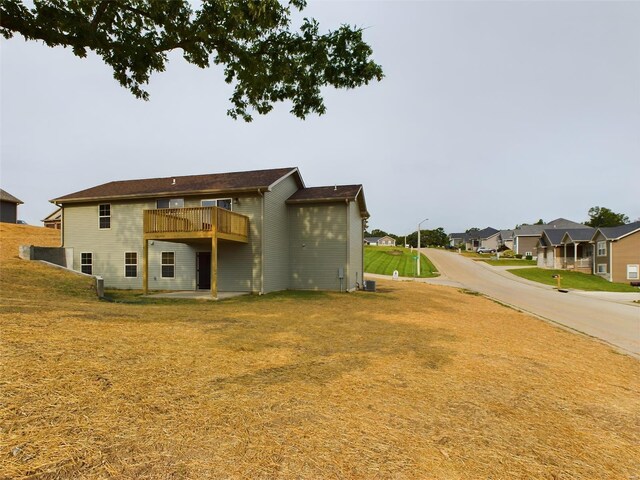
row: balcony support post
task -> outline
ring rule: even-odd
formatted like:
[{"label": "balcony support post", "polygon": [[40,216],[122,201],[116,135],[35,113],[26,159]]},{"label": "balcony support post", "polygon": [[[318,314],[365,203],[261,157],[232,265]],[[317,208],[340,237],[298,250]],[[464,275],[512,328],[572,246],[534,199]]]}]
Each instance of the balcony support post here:
[{"label": "balcony support post", "polygon": [[146,238],[142,241],[144,242],[143,247],[143,292],[146,296],[148,293],[148,241]]},{"label": "balcony support post", "polygon": [[211,289],[211,296],[217,300],[217,246],[218,240],[217,236],[218,230],[218,220],[217,207],[212,212],[212,240],[211,263],[211,277],[210,281]]}]

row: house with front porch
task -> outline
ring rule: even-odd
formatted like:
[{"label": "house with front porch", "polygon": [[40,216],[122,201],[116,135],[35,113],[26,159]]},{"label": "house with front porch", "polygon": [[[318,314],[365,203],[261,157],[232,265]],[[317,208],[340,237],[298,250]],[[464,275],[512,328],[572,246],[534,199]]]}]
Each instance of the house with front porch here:
[{"label": "house with front porch", "polygon": [[265,293],[288,289],[315,290],[351,290],[362,284],[364,223],[368,215],[362,185],[343,185],[323,187],[306,187],[297,167],[265,170],[117,181],[100,185],[56,198],[51,201],[61,208],[62,242],[73,261],[68,267],[83,273],[102,276],[106,287],[151,290],[209,290],[215,298],[219,291]]},{"label": "house with front porch", "polygon": [[536,260],[538,255],[538,243],[544,231],[552,229],[555,230],[581,228],[585,225],[562,218],[558,218],[546,224],[534,225],[523,225],[513,231],[513,251],[517,254],[525,256],[531,256]]},{"label": "house with front porch", "polygon": [[364,237],[364,244],[368,246],[396,246],[396,240],[389,236],[385,236],[381,237]]}]

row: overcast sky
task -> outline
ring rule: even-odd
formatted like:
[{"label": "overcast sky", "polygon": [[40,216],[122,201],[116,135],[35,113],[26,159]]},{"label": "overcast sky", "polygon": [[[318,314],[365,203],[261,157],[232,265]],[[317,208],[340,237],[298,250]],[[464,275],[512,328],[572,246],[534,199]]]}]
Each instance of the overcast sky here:
[{"label": "overcast sky", "polygon": [[307,186],[362,183],[371,217],[369,226],[401,235],[413,231],[419,221],[429,218],[422,228],[443,227],[449,232],[475,227],[512,228],[517,224],[561,217],[585,222],[589,208],[598,204],[626,214],[633,220],[640,218],[640,2],[312,2],[303,14],[317,18],[325,31],[346,23],[366,27],[365,38],[373,47],[375,60],[383,66],[386,76],[382,82],[350,91],[326,90],[327,115],[302,121],[290,115],[287,103],[248,124],[226,117],[231,92],[218,69],[201,70],[173,55],[166,72],[154,75],[149,86],[150,102],[139,101],[117,84],[100,58],[77,59],[69,49],[54,49],[20,38],[1,42],[1,187],[25,202],[19,209],[19,217],[35,225],[54,209],[48,199],[114,180],[298,166]]}]

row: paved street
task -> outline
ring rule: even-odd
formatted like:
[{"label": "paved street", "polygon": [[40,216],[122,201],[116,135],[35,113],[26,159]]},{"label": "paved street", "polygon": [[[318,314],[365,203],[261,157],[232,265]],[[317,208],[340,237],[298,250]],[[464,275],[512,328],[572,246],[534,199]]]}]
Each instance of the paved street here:
[{"label": "paved street", "polygon": [[640,357],[640,306],[630,303],[635,299],[640,299],[640,294],[602,294],[587,292],[559,293],[551,287],[521,279],[505,271],[504,267],[492,267],[481,262],[475,262],[458,254],[440,249],[423,249],[423,251],[435,265],[442,276],[432,283],[453,285],[460,284],[462,287],[480,292],[500,301],[570,328],[601,339],[632,355]]}]

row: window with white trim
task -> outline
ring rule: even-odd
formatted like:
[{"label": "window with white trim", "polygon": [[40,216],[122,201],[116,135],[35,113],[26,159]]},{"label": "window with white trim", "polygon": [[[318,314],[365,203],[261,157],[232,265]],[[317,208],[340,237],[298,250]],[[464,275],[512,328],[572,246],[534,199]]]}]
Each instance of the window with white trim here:
[{"label": "window with white trim", "polygon": [[627,267],[627,279],[632,280],[638,280],[639,278],[639,265],[637,264],[628,264]]},{"label": "window with white trim", "polygon": [[532,252],[531,251],[527,251],[526,253],[525,251],[525,256],[533,256]]},{"label": "window with white trim", "polygon": [[597,244],[597,256],[605,256],[607,255],[606,246],[606,241],[598,241]]},{"label": "window with white trim", "polygon": [[597,273],[600,274],[606,274],[607,272],[607,264],[597,264]]},{"label": "window with white trim", "polygon": [[201,206],[206,207],[213,206],[221,208],[232,211],[232,203],[233,203],[231,198],[221,198],[219,199],[207,199],[201,200]]},{"label": "window with white trim", "polygon": [[88,252],[84,252],[82,253],[81,254],[81,272],[87,274],[92,275],[92,253]]},{"label": "window with white trim", "polygon": [[184,208],[184,198],[176,198],[174,199],[160,199],[156,200],[156,207],[157,209],[180,208]]},{"label": "window with white trim", "polygon": [[99,204],[99,229],[110,229],[111,223],[111,217],[110,204]]},{"label": "window with white trim", "polygon": [[137,277],[137,252],[125,252],[125,277],[132,278]]},{"label": "window with white trim", "polygon": [[175,278],[175,252],[161,252],[161,278]]}]

